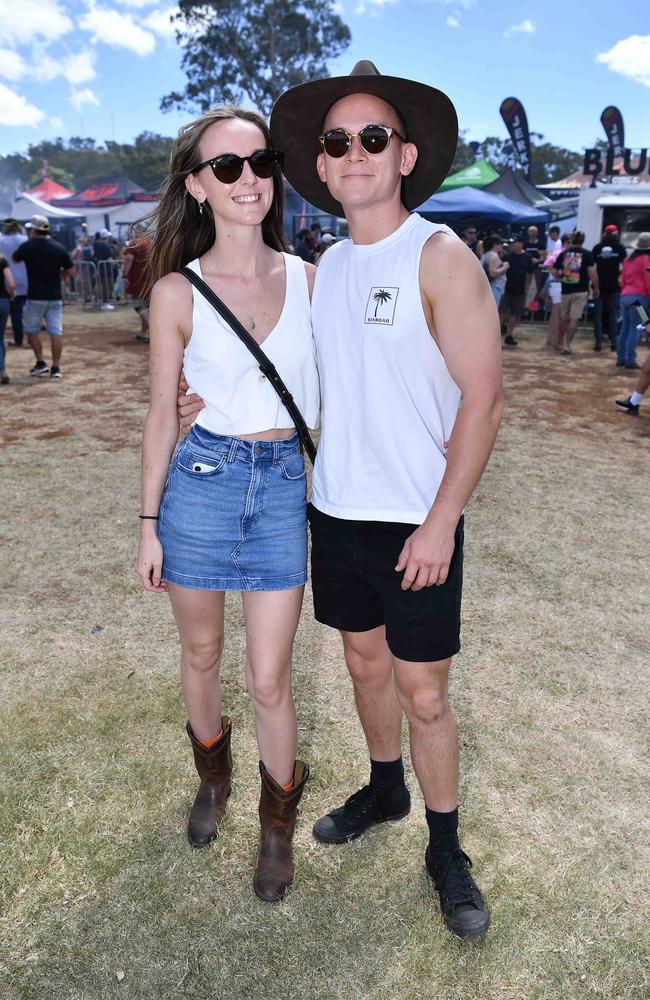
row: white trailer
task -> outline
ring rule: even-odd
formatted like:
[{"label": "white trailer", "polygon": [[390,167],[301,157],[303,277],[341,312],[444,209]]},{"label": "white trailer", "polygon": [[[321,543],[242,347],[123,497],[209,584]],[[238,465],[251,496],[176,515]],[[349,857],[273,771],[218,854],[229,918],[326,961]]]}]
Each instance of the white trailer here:
[{"label": "white trailer", "polygon": [[650,184],[613,183],[609,184],[597,183],[595,187],[582,187],[579,198],[577,228],[585,233],[585,247],[590,248],[600,241],[604,227],[609,224],[614,224],[618,227],[621,241],[625,247],[630,248],[641,232],[650,232]]}]

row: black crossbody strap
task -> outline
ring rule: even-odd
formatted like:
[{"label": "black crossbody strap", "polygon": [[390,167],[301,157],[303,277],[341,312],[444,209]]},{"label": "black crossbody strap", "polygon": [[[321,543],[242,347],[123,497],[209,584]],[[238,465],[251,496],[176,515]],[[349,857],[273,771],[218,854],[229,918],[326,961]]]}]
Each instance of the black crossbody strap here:
[{"label": "black crossbody strap", "polygon": [[316,449],[306,424],[291,394],[278,373],[275,367],[259,345],[225,304],[199,276],[186,265],[179,270],[197,289],[222,317],[253,355],[257,361],[261,371],[271,384],[293,420],[301,442],[302,447],[313,464],[316,456]]}]

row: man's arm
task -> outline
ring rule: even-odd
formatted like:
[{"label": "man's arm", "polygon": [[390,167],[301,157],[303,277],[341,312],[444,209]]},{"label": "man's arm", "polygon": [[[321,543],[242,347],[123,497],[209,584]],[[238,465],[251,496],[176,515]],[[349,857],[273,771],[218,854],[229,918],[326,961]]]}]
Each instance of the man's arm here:
[{"label": "man's arm", "polygon": [[592,285],[593,295],[594,298],[598,298],[600,294],[599,285],[599,277],[597,269],[595,265],[588,266],[588,275]]},{"label": "man's arm", "polygon": [[396,568],[404,571],[402,588],[418,590],[425,586],[445,582],[453,553],[455,529],[464,507],[480,479],[494,444],[502,417],[503,403],[500,326],[495,301],[478,260],[461,242],[443,234],[437,234],[426,244],[421,257],[420,280],[424,306],[431,332],[444,358],[450,374],[462,393],[461,404],[447,449],[447,466],[438,494],[424,523],[407,539]]}]

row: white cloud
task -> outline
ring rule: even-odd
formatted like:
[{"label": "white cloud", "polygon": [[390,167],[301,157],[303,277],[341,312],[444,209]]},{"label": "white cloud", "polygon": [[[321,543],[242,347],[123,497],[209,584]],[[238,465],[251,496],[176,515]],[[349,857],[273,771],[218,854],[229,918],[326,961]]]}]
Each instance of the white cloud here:
[{"label": "white cloud", "polygon": [[82,105],[83,104],[91,104],[96,106],[100,106],[100,101],[90,88],[83,88],[85,89],[77,90],[73,89],[70,96],[70,103],[79,111]]},{"label": "white cloud", "polygon": [[170,7],[151,12],[142,22],[143,25],[155,32],[158,36],[174,39],[176,31],[176,26],[171,20],[171,16],[178,13],[178,7]]},{"label": "white cloud", "polygon": [[451,28],[455,28],[457,29],[461,27],[459,20],[454,16],[448,16],[446,20],[446,25]]},{"label": "white cloud", "polygon": [[509,37],[513,34],[519,33],[532,34],[536,31],[536,26],[530,19],[526,19],[518,23],[513,25],[504,31],[504,37]]},{"label": "white cloud", "polygon": [[399,0],[359,0],[354,10],[354,14],[359,16],[365,14],[368,10],[372,16],[377,16],[378,12],[385,6],[399,2]]},{"label": "white cloud", "polygon": [[40,39],[54,41],[73,29],[73,22],[58,5],[57,0],[23,0],[18,4],[13,0],[0,0],[0,23],[2,27],[2,40],[6,43],[27,43]]},{"label": "white cloud", "polygon": [[44,117],[44,113],[35,106],[31,104],[23,97],[4,85],[0,83],[0,125],[17,127],[22,126],[36,126]]},{"label": "white cloud", "polygon": [[149,6],[154,6],[159,0],[116,0],[118,5],[133,8],[143,8]]},{"label": "white cloud", "polygon": [[64,60],[62,69],[63,74],[70,84],[76,86],[94,79],[96,75],[94,67],[94,54],[90,51],[86,50],[80,52],[76,55],[71,55]]},{"label": "white cloud", "polygon": [[60,130],[63,126],[63,120],[59,117],[55,116],[49,118],[49,122],[50,126],[53,130]]},{"label": "white cloud", "polygon": [[36,81],[41,82],[47,82],[62,74],[62,64],[44,53],[41,47],[39,47],[38,53],[33,52],[30,62],[30,72]]},{"label": "white cloud", "polygon": [[0,49],[0,76],[13,82],[20,80],[27,70],[27,66],[19,54],[9,49]]},{"label": "white cloud", "polygon": [[101,42],[126,48],[141,56],[150,54],[155,49],[155,36],[150,32],[145,30],[135,23],[130,15],[100,7],[91,6],[88,10],[79,20],[79,25],[82,29],[91,33],[93,43]]},{"label": "white cloud", "polygon": [[610,70],[644,85],[650,88],[650,36],[632,35],[616,43],[609,51],[598,54],[597,61],[606,65]]}]

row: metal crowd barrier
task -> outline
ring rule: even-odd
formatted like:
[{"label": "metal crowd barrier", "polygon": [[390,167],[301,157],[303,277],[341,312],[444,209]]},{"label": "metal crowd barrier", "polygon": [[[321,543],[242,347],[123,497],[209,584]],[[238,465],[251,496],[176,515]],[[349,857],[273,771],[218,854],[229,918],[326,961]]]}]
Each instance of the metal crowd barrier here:
[{"label": "metal crowd barrier", "polygon": [[100,308],[103,304],[116,307],[128,304],[124,286],[123,261],[113,260],[101,261],[97,263],[82,260],[75,262],[75,274],[65,285],[64,295],[65,301],[77,303],[85,308]]}]

